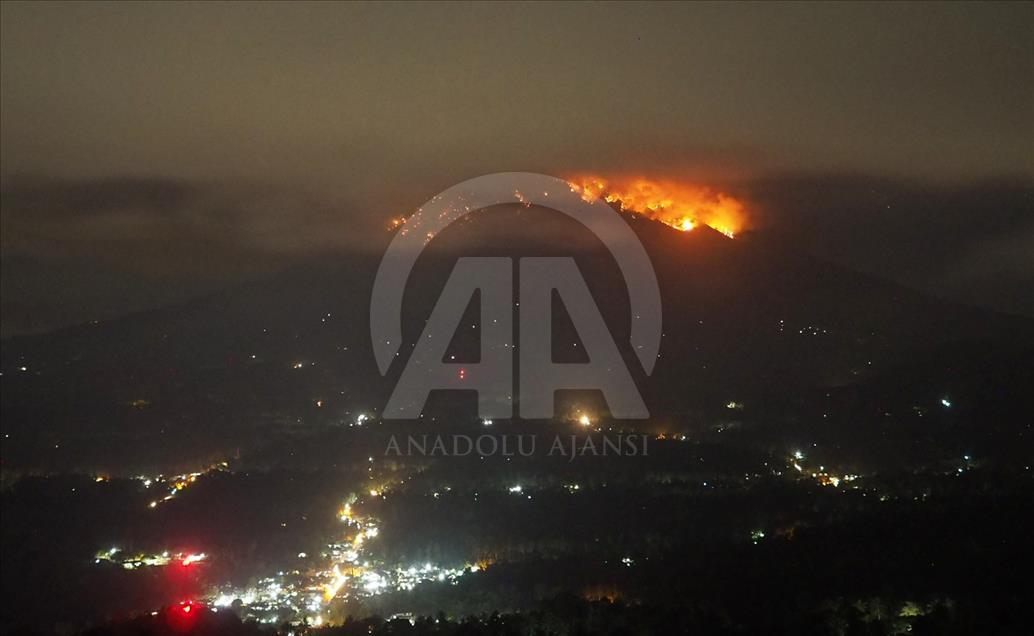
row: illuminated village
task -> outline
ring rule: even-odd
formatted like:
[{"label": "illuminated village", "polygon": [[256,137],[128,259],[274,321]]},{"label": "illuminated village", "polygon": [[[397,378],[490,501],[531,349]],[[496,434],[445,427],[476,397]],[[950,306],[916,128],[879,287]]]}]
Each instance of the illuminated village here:
[{"label": "illuminated village", "polygon": [[1034,144],[1034,2],[147,2],[2,0],[0,12],[0,636],[1025,636],[1034,632],[1034,514]]},{"label": "illuminated village", "polygon": [[[566,397],[551,421],[527,422],[473,417],[469,403],[445,401],[421,415],[419,426],[381,419],[372,391],[352,374],[356,338],[347,307],[329,303],[307,311],[288,306],[246,334],[234,333],[209,345],[234,351],[191,372],[209,380],[211,394],[199,403],[198,422],[241,414],[250,424],[238,431],[166,424],[176,418],[150,386],[116,371],[110,380],[120,394],[117,404],[137,437],[36,436],[24,429],[5,429],[4,443],[45,466],[51,456],[79,465],[79,477],[6,471],[8,502],[39,488],[39,497],[56,501],[85,532],[64,547],[54,567],[71,570],[111,596],[94,602],[107,619],[220,616],[262,629],[291,633],[363,624],[362,630],[419,625],[425,616],[486,626],[493,611],[541,611],[560,596],[590,612],[662,613],[686,594],[724,604],[745,570],[765,590],[790,567],[802,581],[822,574],[821,564],[802,572],[798,563],[826,559],[828,541],[849,542],[865,555],[879,544],[881,568],[898,567],[924,553],[927,515],[939,515],[954,497],[1012,497],[1032,480],[1029,458],[1014,452],[1013,429],[979,429],[975,408],[1012,408],[1008,384],[989,401],[980,383],[958,380],[951,367],[935,367],[924,375],[900,376],[884,345],[887,337],[826,312],[763,312],[750,318],[766,344],[708,354],[709,328],[724,334],[722,321],[686,320],[682,330],[667,322],[656,382],[667,391],[651,398],[665,405],[643,422],[618,421],[591,394]],[[753,249],[749,239],[727,240],[747,227],[744,207],[733,198],[705,188],[594,178],[570,187],[585,199],[611,206],[673,246],[676,259],[695,257],[693,249]],[[918,584],[891,592],[859,591],[816,608],[823,624],[878,624],[885,633],[905,633],[957,611],[957,596]],[[22,353],[4,371],[5,391],[52,392],[64,376],[61,364],[42,354]],[[533,437],[535,452],[437,453],[438,440],[457,436],[471,440]],[[712,380],[730,355],[732,371],[764,365],[767,350],[785,352],[789,371],[762,379],[749,373]],[[935,425],[952,434],[904,454],[894,445]],[[687,392],[686,371],[668,360],[704,359],[689,375],[710,389],[696,397]],[[887,512],[916,525],[890,550]],[[462,381],[473,339],[450,355]],[[774,394],[769,385],[792,373],[809,380]],[[141,461],[113,460],[109,449],[132,445]],[[708,620],[706,610],[677,610],[687,626]],[[885,372],[909,390],[865,384]],[[93,607],[68,613],[85,625],[100,620]],[[601,452],[622,446],[621,439],[642,440],[634,454]],[[707,315],[707,307],[669,308],[670,315]],[[278,389],[251,393],[252,382]],[[554,438],[570,452],[550,452]],[[94,518],[119,521],[95,526]]]},{"label": "illuminated village", "polygon": [[[334,519],[339,530],[322,545],[299,553],[267,570],[254,572],[249,585],[233,586],[204,574],[191,597],[177,600],[173,610],[228,612],[263,625],[311,628],[342,623],[359,605],[377,602],[378,597],[391,598],[385,618],[413,622],[420,613],[403,599],[466,583],[476,587],[499,555],[469,553],[467,560],[405,562],[375,548],[386,525],[368,510],[387,510],[415,496],[419,500],[443,503],[458,496],[456,489],[464,489],[462,479],[447,485],[428,475],[426,462],[416,458],[408,469],[405,462],[371,456],[366,458],[364,487],[345,497],[342,503],[324,514]],[[814,443],[772,453],[748,471],[733,475],[722,469],[648,473],[643,492],[690,489],[698,497],[741,496],[752,491],[786,487],[818,502],[825,500],[824,489],[835,491],[855,505],[867,500],[880,507],[906,498],[920,504],[932,495],[930,490],[917,494],[912,484],[843,470],[811,458],[824,453]],[[124,550],[116,546],[97,550],[93,561],[96,568],[115,566],[130,571],[164,568],[202,572],[225,556],[216,552],[167,549],[154,553]],[[595,497],[608,485],[586,475],[577,482],[548,479],[528,473],[525,480],[500,482],[494,496],[528,507],[530,515],[541,500]],[[652,434],[650,450],[656,456],[688,452],[691,459],[730,432],[751,406],[733,399],[721,406],[726,424],[709,432],[672,429]],[[171,476],[137,476],[131,480],[142,499],[154,490],[168,493],[156,501],[171,506],[216,479],[230,477],[240,468],[221,460],[202,470]],[[776,515],[761,525],[743,526],[732,544],[771,548],[796,540],[815,522]],[[569,416],[553,423],[550,428],[582,435],[605,435],[618,424],[576,405]],[[632,574],[656,557],[646,545],[633,540],[614,557],[614,564]],[[945,600],[903,599],[894,619],[904,627],[937,610]],[[924,480],[958,479],[983,463],[968,453],[950,465],[926,473]],[[389,426],[364,412],[342,424],[350,435],[375,435]],[[633,589],[612,583],[585,587],[586,598],[628,598]],[[948,413],[954,404],[948,397],[916,409]],[[493,494],[479,490],[467,493],[472,505],[492,501]],[[119,479],[106,476],[92,480],[100,487],[108,487]],[[470,423],[475,428],[497,427],[502,424],[486,420]]]}]

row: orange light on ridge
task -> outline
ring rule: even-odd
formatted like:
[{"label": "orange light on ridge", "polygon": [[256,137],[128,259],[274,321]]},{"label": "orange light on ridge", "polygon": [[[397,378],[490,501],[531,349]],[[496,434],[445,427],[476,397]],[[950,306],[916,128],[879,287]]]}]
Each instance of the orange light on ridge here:
[{"label": "orange light on ridge", "polygon": [[592,202],[601,199],[610,203],[617,203],[623,211],[633,212],[664,223],[680,231],[690,231],[702,223],[732,238],[747,225],[747,217],[745,207],[741,201],[729,195],[705,186],[665,180],[659,180],[637,177],[622,177],[607,179],[598,176],[588,175],[568,179],[573,191],[579,193],[584,200]]}]

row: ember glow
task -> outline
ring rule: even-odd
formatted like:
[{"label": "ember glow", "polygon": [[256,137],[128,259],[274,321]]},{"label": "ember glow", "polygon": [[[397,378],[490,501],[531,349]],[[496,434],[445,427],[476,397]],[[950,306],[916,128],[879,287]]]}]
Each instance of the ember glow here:
[{"label": "ember glow", "polygon": [[623,211],[633,212],[662,222],[681,231],[690,231],[702,223],[732,238],[746,227],[747,217],[744,204],[732,196],[705,186],[662,180],[656,180],[636,177],[607,179],[590,175],[569,179],[573,190],[581,194],[582,198],[588,201],[602,199],[610,203],[617,203]]}]

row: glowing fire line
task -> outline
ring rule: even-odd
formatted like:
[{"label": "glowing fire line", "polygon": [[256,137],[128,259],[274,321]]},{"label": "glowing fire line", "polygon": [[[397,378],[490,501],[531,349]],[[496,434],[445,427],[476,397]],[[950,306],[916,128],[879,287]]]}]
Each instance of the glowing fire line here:
[{"label": "glowing fire line", "polygon": [[622,210],[636,213],[662,222],[681,231],[690,231],[702,223],[732,238],[746,225],[746,215],[743,203],[731,196],[704,186],[641,178],[628,178],[606,179],[596,176],[583,176],[570,179],[572,190],[578,193],[587,201],[602,199],[611,203],[617,203]]}]

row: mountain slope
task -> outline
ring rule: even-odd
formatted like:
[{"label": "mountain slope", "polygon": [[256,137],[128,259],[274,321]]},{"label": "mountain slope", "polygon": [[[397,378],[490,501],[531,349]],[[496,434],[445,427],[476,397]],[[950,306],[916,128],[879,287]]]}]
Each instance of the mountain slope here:
[{"label": "mountain slope", "polygon": [[[385,379],[378,374],[369,342],[369,299],[380,254],[354,254],[312,263],[190,303],[42,335],[9,339],[3,346],[3,418],[5,467],[84,462],[92,440],[103,438],[109,452],[132,454],[138,463],[168,452],[169,439],[183,439],[182,452],[224,454],[226,448],[250,443],[263,427],[339,425],[381,409],[401,370],[401,362],[394,364]],[[934,299],[886,281],[853,272],[749,235],[733,240],[703,226],[687,233],[642,218],[626,217],[652,258],[661,288],[664,316],[660,360],[648,379],[628,348],[628,299],[615,264],[600,242],[572,221],[542,210],[509,207],[475,214],[438,235],[421,257],[406,287],[403,362],[458,255],[574,255],[642,391],[654,421],[708,422],[729,401],[855,385],[895,369],[922,351],[938,350],[962,367],[973,357],[961,343],[1006,350],[1029,348],[1034,342],[1034,321],[995,314]],[[577,338],[557,306],[554,350],[558,360],[574,353]],[[459,360],[477,360],[477,329],[458,335],[452,346]],[[474,417],[472,398],[433,401],[432,406],[462,417]],[[558,402],[568,409],[583,397]]]}]

